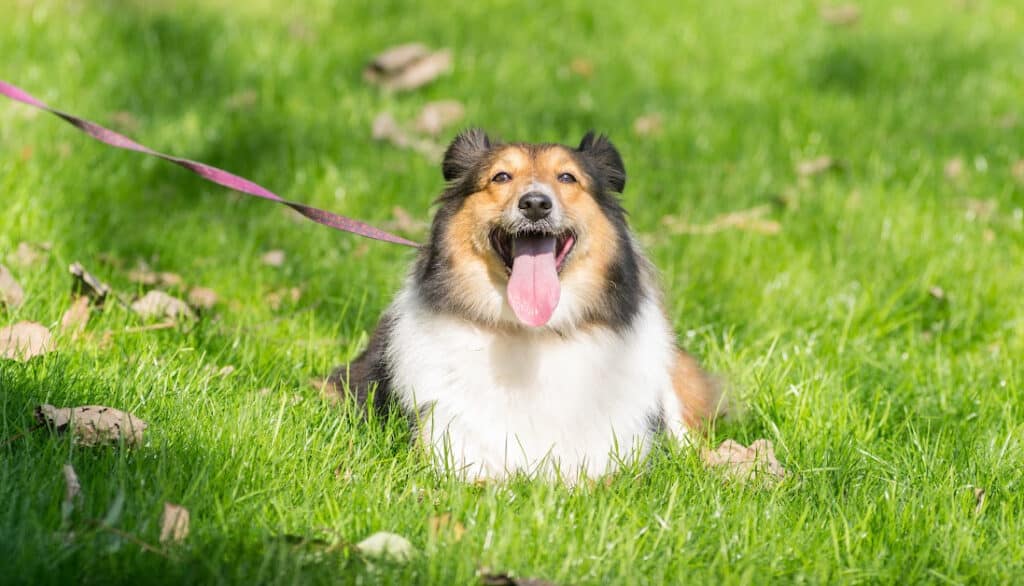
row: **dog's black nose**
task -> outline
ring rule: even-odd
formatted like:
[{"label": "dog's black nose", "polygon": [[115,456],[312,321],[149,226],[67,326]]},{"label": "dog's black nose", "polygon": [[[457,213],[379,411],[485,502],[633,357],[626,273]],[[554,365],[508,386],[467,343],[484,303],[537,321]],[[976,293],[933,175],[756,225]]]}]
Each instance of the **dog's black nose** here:
[{"label": "dog's black nose", "polygon": [[537,221],[545,218],[550,215],[553,203],[550,197],[542,193],[536,192],[531,192],[522,196],[519,201],[518,207],[526,217],[532,221]]}]

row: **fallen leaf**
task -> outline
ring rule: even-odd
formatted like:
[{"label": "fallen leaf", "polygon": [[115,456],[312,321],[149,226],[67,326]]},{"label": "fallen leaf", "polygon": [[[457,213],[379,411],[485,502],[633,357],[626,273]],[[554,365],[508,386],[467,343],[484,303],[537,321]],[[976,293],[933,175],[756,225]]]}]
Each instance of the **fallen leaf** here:
[{"label": "fallen leaf", "polygon": [[75,295],[85,295],[92,299],[99,306],[103,305],[107,297],[112,293],[112,289],[93,275],[84,269],[80,263],[76,262],[69,265],[69,271],[73,277],[72,292]]},{"label": "fallen leaf", "polygon": [[11,273],[4,265],[0,265],[0,306],[5,306],[9,308],[16,308],[23,304],[24,298],[24,291]]},{"label": "fallen leaf", "polygon": [[90,317],[89,298],[84,296],[76,296],[73,301],[70,307],[63,315],[61,321],[61,330],[65,332],[78,332],[84,329]]},{"label": "fallen leaf", "polygon": [[960,157],[956,157],[948,160],[945,164],[944,169],[944,173],[947,179],[952,180],[957,180],[963,177],[966,167],[964,160]]},{"label": "fallen leaf", "polygon": [[26,242],[19,242],[14,252],[10,253],[7,258],[11,264],[24,268],[33,266],[41,262],[45,259],[51,248],[50,243],[34,244]]},{"label": "fallen leaf", "polygon": [[227,110],[248,110],[257,103],[259,95],[255,90],[249,89],[245,89],[227,97],[224,102],[224,105]]},{"label": "fallen leaf", "polygon": [[444,129],[462,120],[465,113],[465,108],[460,102],[453,100],[443,100],[426,103],[422,108],[414,124],[416,131],[435,136],[439,135]]},{"label": "fallen leaf", "polygon": [[831,156],[824,155],[814,158],[799,162],[796,166],[796,170],[799,176],[808,177],[818,175],[831,170],[840,168],[840,163]]},{"label": "fallen leaf", "polygon": [[71,502],[80,494],[81,486],[75,470],[71,464],[65,464],[63,467],[63,474],[65,482],[65,502]]},{"label": "fallen leaf", "polygon": [[719,468],[734,479],[743,482],[758,480],[766,482],[775,482],[785,478],[786,472],[775,457],[773,446],[769,440],[761,439],[754,441],[749,448],[728,438],[715,451],[704,447],[701,451],[701,457],[705,465],[710,468]]},{"label": "fallen leaf", "polygon": [[261,257],[261,262],[266,265],[274,267],[282,267],[286,259],[286,254],[283,250],[276,249],[265,252]]},{"label": "fallen leaf", "polygon": [[285,300],[290,300],[293,304],[298,302],[301,298],[302,292],[301,288],[295,287],[273,291],[267,294],[266,300],[271,309],[276,311],[282,307]]},{"label": "fallen leaf", "polygon": [[970,221],[978,220],[985,221],[991,220],[997,214],[999,201],[993,198],[987,199],[965,198],[964,203],[966,210],[966,218]]},{"label": "fallen leaf", "polygon": [[432,51],[420,43],[411,43],[391,48],[374,57],[364,70],[364,79],[368,82],[392,91],[413,90],[428,84],[452,69],[452,52],[447,49]]},{"label": "fallen leaf", "polygon": [[71,432],[75,444],[85,446],[94,446],[106,443],[117,443],[122,440],[128,445],[140,445],[143,440],[143,433],[149,424],[131,414],[109,407],[92,405],[70,408],[58,408],[48,404],[36,407],[35,416],[38,423],[47,425],[50,429],[58,433]]},{"label": "fallen leaf", "polygon": [[779,233],[781,229],[781,223],[763,218],[771,212],[771,205],[762,205],[750,209],[731,212],[718,216],[708,223],[701,225],[689,224],[674,216],[666,216],[662,218],[662,222],[672,234],[699,234],[704,235],[717,233],[729,229],[735,229],[771,235]]},{"label": "fallen leaf", "polygon": [[975,499],[975,508],[974,510],[975,514],[980,514],[983,509],[985,501],[986,492],[984,488],[978,487],[974,487],[973,491]]},{"label": "fallen leaf", "polygon": [[946,294],[943,288],[939,286],[933,286],[928,289],[929,295],[937,300],[943,300],[946,298]]},{"label": "fallen leaf", "polygon": [[405,562],[412,558],[415,551],[414,547],[405,537],[389,532],[377,532],[356,544],[356,548],[366,556],[378,558],[387,558],[397,562]]},{"label": "fallen leaf", "polygon": [[146,264],[140,263],[139,267],[133,270],[128,272],[128,279],[132,282],[144,285],[153,286],[178,287],[184,285],[184,280],[180,275],[170,272],[160,272],[154,271]]},{"label": "fallen leaf", "polygon": [[820,11],[820,15],[823,21],[834,26],[851,26],[855,25],[859,22],[861,15],[861,10],[857,5],[851,4],[843,4],[839,5],[823,6]]},{"label": "fallen leaf", "polygon": [[420,138],[403,129],[390,113],[382,112],[375,117],[372,128],[372,136],[374,140],[388,142],[400,148],[414,150],[434,161],[439,161],[444,153],[444,146],[434,140]]},{"label": "fallen leaf", "polygon": [[1015,162],[1012,167],[1011,171],[1014,178],[1020,183],[1024,184],[1024,159],[1020,159]]},{"label": "fallen leaf", "polygon": [[142,297],[131,304],[130,308],[143,318],[161,318],[165,317],[175,319],[182,317],[195,320],[195,315],[191,308],[185,302],[162,291],[152,290]]},{"label": "fallen leaf", "polygon": [[53,350],[53,346],[50,332],[45,326],[34,322],[23,321],[0,329],[0,358],[24,362]]},{"label": "fallen leaf", "polygon": [[634,133],[642,137],[646,137],[660,135],[663,131],[664,120],[662,115],[658,113],[651,113],[639,117],[634,120],[633,127]]},{"label": "fallen leaf", "polygon": [[516,578],[506,573],[495,572],[487,567],[478,569],[478,574],[481,586],[555,586],[555,583],[544,580],[532,578]]},{"label": "fallen leaf", "polygon": [[578,57],[571,60],[569,67],[572,72],[577,75],[583,77],[589,77],[593,76],[595,68],[593,62],[587,58]]},{"label": "fallen leaf", "polygon": [[138,130],[140,125],[136,116],[129,112],[125,111],[118,111],[110,115],[109,118],[111,125],[114,129],[126,134],[135,134]]},{"label": "fallen leaf", "polygon": [[160,543],[181,543],[189,535],[190,513],[187,508],[165,501],[162,515],[161,526]]},{"label": "fallen leaf", "polygon": [[456,542],[460,541],[465,534],[466,530],[463,524],[457,521],[453,521],[450,513],[443,513],[443,514],[431,517],[428,521],[429,532],[432,538],[436,539],[443,535],[451,535],[452,541]]},{"label": "fallen leaf", "polygon": [[208,310],[213,308],[218,302],[218,296],[216,292],[211,289],[203,287],[194,287],[189,290],[187,299],[189,304],[200,310]]}]

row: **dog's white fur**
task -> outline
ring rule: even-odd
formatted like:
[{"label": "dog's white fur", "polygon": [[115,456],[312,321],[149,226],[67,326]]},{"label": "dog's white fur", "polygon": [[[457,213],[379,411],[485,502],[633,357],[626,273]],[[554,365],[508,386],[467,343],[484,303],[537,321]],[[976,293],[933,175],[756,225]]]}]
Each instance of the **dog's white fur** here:
[{"label": "dog's white fur", "polygon": [[[607,327],[594,326],[559,334],[549,328],[506,330],[480,327],[467,320],[430,311],[421,302],[411,281],[399,294],[388,313],[394,317],[387,356],[392,368],[393,392],[409,413],[420,413],[419,434],[438,462],[467,480],[503,478],[516,471],[575,482],[581,476],[596,477],[614,471],[622,461],[645,456],[658,426],[681,438],[687,433],[670,375],[675,353],[673,330],[652,295],[647,297],[628,329],[618,333]],[[572,287],[566,287],[552,323],[560,323],[558,313],[573,315]]]}]

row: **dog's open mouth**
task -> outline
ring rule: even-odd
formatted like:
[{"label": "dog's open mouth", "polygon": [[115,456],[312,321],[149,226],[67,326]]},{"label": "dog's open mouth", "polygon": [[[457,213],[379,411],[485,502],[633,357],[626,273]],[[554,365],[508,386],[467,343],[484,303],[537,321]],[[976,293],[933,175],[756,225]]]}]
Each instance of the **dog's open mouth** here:
[{"label": "dog's open mouth", "polygon": [[536,232],[518,232],[514,234],[500,228],[491,232],[491,243],[498,257],[502,259],[509,274],[507,289],[508,302],[519,320],[529,326],[538,327],[548,323],[557,306],[560,295],[559,273],[577,241],[575,235],[568,231],[560,233]]}]

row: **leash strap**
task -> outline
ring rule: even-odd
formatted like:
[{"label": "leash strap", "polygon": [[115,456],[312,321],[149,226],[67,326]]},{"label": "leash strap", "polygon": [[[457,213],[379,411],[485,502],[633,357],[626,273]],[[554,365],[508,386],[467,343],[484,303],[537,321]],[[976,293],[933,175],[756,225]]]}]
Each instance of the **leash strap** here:
[{"label": "leash strap", "polygon": [[286,200],[267,189],[247,179],[203,163],[158,152],[134,141],[118,133],[94,123],[50,107],[27,92],[0,79],[0,95],[56,115],[93,138],[112,147],[134,151],[163,159],[178,165],[212,182],[239,192],[277,202],[290,207],[312,221],[326,226],[372,239],[418,248],[416,243],[354,219],[302,204]]}]

